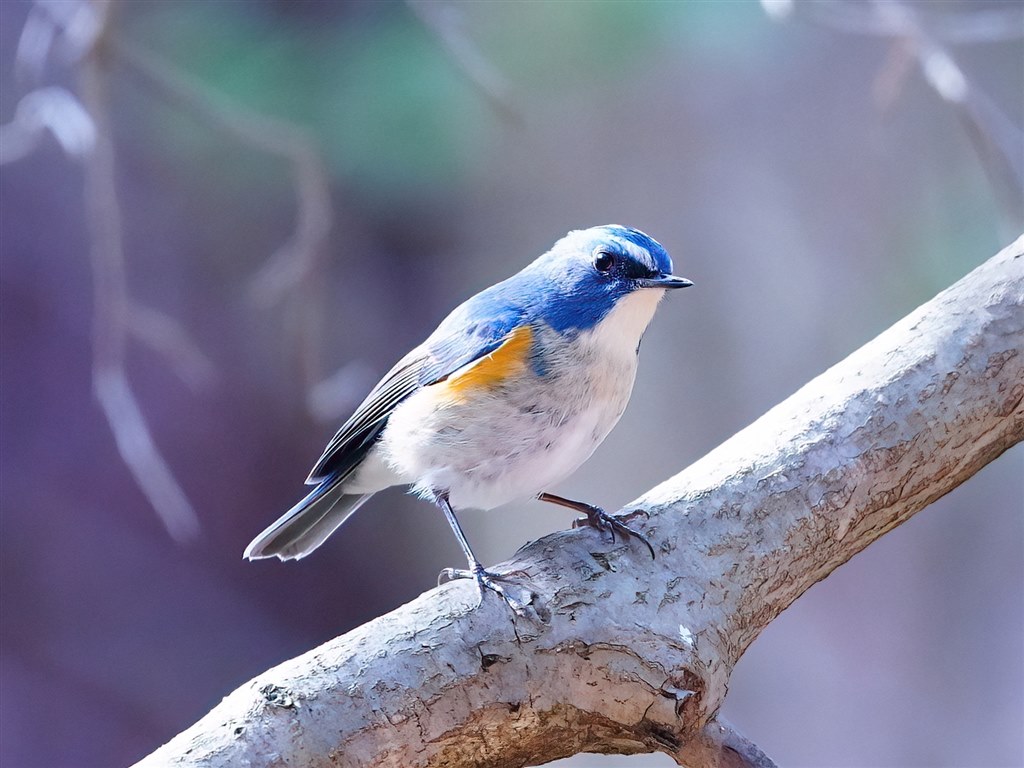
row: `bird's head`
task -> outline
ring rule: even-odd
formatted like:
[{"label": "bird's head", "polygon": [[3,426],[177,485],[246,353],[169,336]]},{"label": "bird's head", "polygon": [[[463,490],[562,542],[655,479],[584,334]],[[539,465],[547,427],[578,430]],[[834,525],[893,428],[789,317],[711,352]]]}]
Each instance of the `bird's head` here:
[{"label": "bird's head", "polygon": [[625,315],[628,306],[645,328],[665,290],[692,286],[691,281],[672,275],[672,259],[658,242],[638,230],[616,225],[608,225],[570,232],[527,269],[542,277],[546,288],[545,319],[557,330],[587,330],[595,326],[621,305]]}]

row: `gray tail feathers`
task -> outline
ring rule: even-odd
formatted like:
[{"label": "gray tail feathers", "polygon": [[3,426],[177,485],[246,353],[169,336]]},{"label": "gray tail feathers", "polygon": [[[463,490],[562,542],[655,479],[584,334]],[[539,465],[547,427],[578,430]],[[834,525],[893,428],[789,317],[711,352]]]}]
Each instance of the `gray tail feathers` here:
[{"label": "gray tail feathers", "polygon": [[282,561],[302,558],[317,548],[354,512],[373,494],[344,494],[343,483],[328,480],[322,483],[252,541],[245,550],[243,557],[252,560],[276,556]]}]

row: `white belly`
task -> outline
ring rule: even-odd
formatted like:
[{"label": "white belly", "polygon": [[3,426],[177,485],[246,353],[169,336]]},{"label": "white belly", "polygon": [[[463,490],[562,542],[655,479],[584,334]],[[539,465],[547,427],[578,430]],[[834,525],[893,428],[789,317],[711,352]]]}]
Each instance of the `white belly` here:
[{"label": "white belly", "polygon": [[514,500],[533,497],[557,484],[588,459],[621,417],[630,396],[636,372],[637,346],[662,292],[650,290],[624,300],[595,330],[580,335],[574,344],[566,346],[551,329],[540,329],[537,342],[546,348],[547,374],[541,377],[531,369],[488,390],[455,403],[445,397],[441,385],[421,389],[395,409],[376,449],[354,479],[408,483],[427,499],[446,491],[454,508],[490,509]]},{"label": "white belly", "polygon": [[619,371],[614,386],[595,387],[593,370],[547,380],[531,373],[490,395],[439,408],[429,386],[401,405],[391,417],[380,442],[387,463],[397,475],[427,498],[446,490],[454,507],[489,509],[519,498],[534,497],[572,473],[589,457],[619,419],[627,403],[636,366],[628,371]]}]

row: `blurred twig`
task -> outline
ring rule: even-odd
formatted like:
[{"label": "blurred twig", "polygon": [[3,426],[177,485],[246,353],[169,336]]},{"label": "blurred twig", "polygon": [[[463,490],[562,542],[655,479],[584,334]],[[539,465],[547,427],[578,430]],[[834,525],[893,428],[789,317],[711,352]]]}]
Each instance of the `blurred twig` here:
[{"label": "blurred twig", "polygon": [[300,353],[305,389],[310,390],[321,378],[319,367],[321,300],[315,287],[333,220],[328,180],[323,161],[313,139],[296,124],[256,112],[238,104],[230,103],[198,81],[122,38],[112,38],[110,48],[117,57],[167,98],[240,141],[258,150],[281,157],[290,162],[297,204],[297,219],[292,235],[265,263],[252,278],[248,287],[249,298],[259,307],[266,308],[295,297],[300,319]]},{"label": "blurred twig", "polygon": [[105,85],[104,56],[112,5],[108,0],[74,2],[43,0],[33,5],[19,40],[15,63],[22,78],[38,83],[54,50],[59,50],[77,67],[81,99],[60,86],[36,87],[19,101],[13,120],[0,128],[0,163],[16,161],[32,152],[48,130],[70,158],[82,160],[85,172],[85,205],[91,238],[90,249],[94,294],[93,327],[93,391],[114,436],[119,453],[172,537],[182,542],[195,536],[199,528],[198,517],[156,445],[128,380],[125,359],[129,332],[164,354],[186,382],[195,388],[213,382],[214,369],[176,320],[131,301],[128,295],[120,209],[116,191],[115,157]]},{"label": "blurred twig", "polygon": [[56,86],[36,88],[24,96],[17,105],[13,119],[0,127],[0,164],[16,161],[32,153],[48,131],[52,134],[66,154],[78,160],[92,151],[95,141],[95,127],[89,115],[75,96],[64,88]]},{"label": "blurred twig", "polygon": [[913,36],[926,26],[929,37],[938,42],[960,45],[967,44],[996,42],[1024,37],[1024,11],[1019,4],[1007,4],[1005,8],[972,10],[961,12],[950,12],[947,5],[935,3],[932,8],[946,8],[928,15],[927,21],[907,4],[894,0],[872,0],[868,2],[841,0],[825,0],[812,3],[792,3],[792,10],[804,13],[807,18],[843,32],[874,36]]},{"label": "blurred twig", "polygon": [[523,120],[518,110],[513,106],[507,81],[501,73],[484,55],[478,46],[465,32],[462,26],[464,20],[460,9],[449,4],[435,0],[406,0],[406,5],[428,30],[435,36],[458,67],[502,118],[514,124],[522,124]]},{"label": "blurred twig", "polygon": [[281,246],[253,278],[250,287],[250,297],[261,306],[272,306],[301,285],[303,279],[319,265],[332,222],[329,188],[323,162],[313,140],[297,125],[256,112],[238,104],[228,104],[222,96],[213,92],[201,83],[124,39],[113,38],[110,47],[117,57],[168,98],[241,141],[259,150],[283,157],[291,163],[298,210],[295,230],[287,242]]},{"label": "blurred twig", "polygon": [[28,82],[34,87],[43,77],[47,62],[57,53],[67,62],[76,62],[93,49],[98,37],[103,30],[101,26],[107,12],[97,13],[98,3],[94,5],[82,0],[37,0],[30,8],[28,16],[19,36],[15,59],[15,72],[21,82]]},{"label": "blurred twig", "polygon": [[214,365],[191,339],[177,320],[164,313],[129,300],[128,307],[128,328],[132,336],[164,357],[183,382],[196,392],[212,387],[217,382],[217,371]]},{"label": "blurred twig", "polygon": [[[106,94],[102,39],[82,60],[78,68],[81,97],[95,127],[95,140],[92,150],[84,158],[86,212],[91,235],[90,252],[94,285],[93,343],[93,383],[94,393],[113,431],[119,452],[172,537],[181,542],[196,536],[199,528],[198,517],[156,446],[129,383],[125,367],[126,340],[130,305],[127,292],[120,206],[116,194],[115,157]],[[99,2],[93,4],[103,29],[109,13],[109,3]]]},{"label": "blurred twig", "polygon": [[47,131],[52,134],[66,154],[77,160],[92,150],[95,138],[95,129],[90,117],[76,97],[68,90],[59,86],[40,86],[48,60],[58,51],[69,61],[76,62],[94,47],[100,32],[100,13],[86,1],[37,0],[31,7],[18,39],[14,68],[17,79],[31,89],[18,103],[12,121],[0,127],[0,164],[16,161],[34,151]]},{"label": "blurred twig", "polygon": [[48,61],[57,53],[77,67],[80,98],[60,87],[35,87],[18,103],[13,120],[0,127],[0,164],[20,159],[35,149],[46,132],[50,131],[67,154],[84,162],[87,213],[92,240],[90,250],[94,281],[93,377],[95,394],[111,427],[121,456],[174,538],[185,541],[198,531],[198,518],[156,446],[128,380],[124,362],[129,335],[160,353],[185,383],[195,390],[211,385],[216,379],[215,368],[175,318],[133,301],[128,294],[121,229],[121,210],[116,191],[115,157],[106,88],[106,69],[113,56],[144,77],[156,89],[246,144],[291,161],[297,201],[297,221],[293,233],[254,276],[249,287],[250,298],[260,306],[270,306],[292,296],[302,325],[300,350],[307,391],[320,380],[318,366],[320,302],[314,283],[332,221],[327,175],[314,142],[296,125],[223,102],[223,98],[112,33],[110,21],[113,0],[40,0],[32,6],[18,43],[17,68],[22,79],[34,85],[43,78]]},{"label": "blurred twig", "polygon": [[830,2],[794,3],[783,0],[761,0],[765,11],[775,19],[798,15],[805,20],[843,32],[890,38],[895,42],[892,52],[876,83],[875,92],[881,104],[888,106],[894,101],[908,71],[907,62],[915,60],[926,83],[952,108],[963,123],[992,185],[996,198],[1016,230],[1024,219],[1024,134],[988,96],[969,80],[949,50],[949,45],[996,42],[1024,37],[1024,6],[1016,4],[1004,8],[954,13],[920,13],[919,9],[897,0],[875,0],[871,2]]}]

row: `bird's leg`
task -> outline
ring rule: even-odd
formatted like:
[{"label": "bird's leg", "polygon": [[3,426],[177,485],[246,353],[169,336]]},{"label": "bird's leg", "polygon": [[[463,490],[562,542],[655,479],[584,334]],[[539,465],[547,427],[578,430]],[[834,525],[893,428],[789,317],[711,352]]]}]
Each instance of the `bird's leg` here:
[{"label": "bird's leg", "polygon": [[539,500],[562,506],[585,514],[586,518],[578,518],[573,521],[573,527],[586,526],[593,527],[602,532],[609,532],[614,543],[616,531],[625,539],[636,538],[648,548],[653,560],[655,556],[655,550],[647,538],[615,517],[607,513],[599,507],[582,502],[572,500],[545,492],[538,495]]},{"label": "bird's leg", "polygon": [[439,584],[448,580],[471,578],[475,580],[480,590],[481,599],[488,589],[498,594],[518,615],[525,615],[526,606],[507,592],[498,582],[502,577],[486,571],[474,554],[463,531],[456,518],[448,498],[447,494],[437,494],[435,501],[444,514],[455,536],[467,559],[469,566],[468,570],[449,568],[442,570],[438,579]]}]

